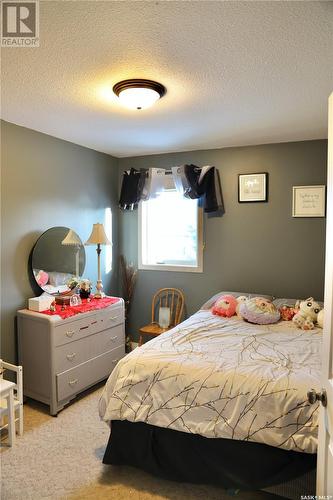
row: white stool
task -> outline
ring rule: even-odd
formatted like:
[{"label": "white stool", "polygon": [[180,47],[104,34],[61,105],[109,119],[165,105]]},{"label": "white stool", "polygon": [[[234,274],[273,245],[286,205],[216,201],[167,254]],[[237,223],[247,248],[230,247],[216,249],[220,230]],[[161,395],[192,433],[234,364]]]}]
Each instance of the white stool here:
[{"label": "white stool", "polygon": [[15,383],[2,379],[0,379],[0,397],[7,400],[7,408],[1,410],[5,410],[8,415],[8,432],[9,442],[10,446],[13,446],[15,442],[15,425],[14,402],[14,393]]}]

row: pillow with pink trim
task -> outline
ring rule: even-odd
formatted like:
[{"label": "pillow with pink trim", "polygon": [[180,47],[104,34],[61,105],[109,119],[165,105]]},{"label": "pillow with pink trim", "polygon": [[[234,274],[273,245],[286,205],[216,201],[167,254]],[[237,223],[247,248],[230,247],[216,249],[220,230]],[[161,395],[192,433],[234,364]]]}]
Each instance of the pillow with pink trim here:
[{"label": "pillow with pink trim", "polygon": [[39,286],[42,287],[46,285],[48,283],[49,277],[48,273],[42,270],[40,270],[36,276],[36,280]]},{"label": "pillow with pink trim", "polygon": [[247,321],[251,323],[258,324],[270,324],[278,322],[280,318],[280,312],[273,303],[266,299],[261,297],[256,297],[251,299],[250,299],[245,302],[240,304],[239,309],[239,313],[242,318]]}]

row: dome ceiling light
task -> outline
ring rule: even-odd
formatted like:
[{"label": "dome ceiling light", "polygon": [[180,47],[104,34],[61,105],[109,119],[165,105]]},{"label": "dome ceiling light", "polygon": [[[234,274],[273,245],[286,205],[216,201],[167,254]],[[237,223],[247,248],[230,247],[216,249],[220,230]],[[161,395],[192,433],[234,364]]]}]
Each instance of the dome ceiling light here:
[{"label": "dome ceiling light", "polygon": [[138,110],[147,108],[151,106],[159,99],[165,95],[167,89],[161,84],[154,81],[143,79],[128,79],[116,83],[113,88],[113,92],[119,97],[119,99],[124,106],[131,109],[138,109]]}]

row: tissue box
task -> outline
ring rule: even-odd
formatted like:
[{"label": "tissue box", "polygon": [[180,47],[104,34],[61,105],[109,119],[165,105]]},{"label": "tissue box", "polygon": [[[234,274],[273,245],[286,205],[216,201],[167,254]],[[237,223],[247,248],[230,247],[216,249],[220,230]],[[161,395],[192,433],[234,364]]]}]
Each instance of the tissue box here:
[{"label": "tissue box", "polygon": [[50,305],[54,301],[54,297],[52,296],[39,296],[41,297],[36,297],[28,299],[28,309],[30,310],[39,312],[42,311],[49,309]]}]

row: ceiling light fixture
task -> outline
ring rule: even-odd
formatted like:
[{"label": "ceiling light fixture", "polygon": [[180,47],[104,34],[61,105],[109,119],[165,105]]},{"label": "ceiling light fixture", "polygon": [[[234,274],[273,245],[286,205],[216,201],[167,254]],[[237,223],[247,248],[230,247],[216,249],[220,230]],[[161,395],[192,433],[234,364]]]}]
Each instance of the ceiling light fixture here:
[{"label": "ceiling light fixture", "polygon": [[128,108],[133,109],[138,109],[138,110],[147,108],[151,106],[159,99],[165,95],[167,89],[161,84],[154,81],[143,79],[127,79],[114,84],[113,91],[119,98],[122,104]]}]

